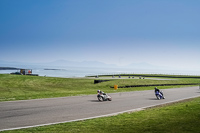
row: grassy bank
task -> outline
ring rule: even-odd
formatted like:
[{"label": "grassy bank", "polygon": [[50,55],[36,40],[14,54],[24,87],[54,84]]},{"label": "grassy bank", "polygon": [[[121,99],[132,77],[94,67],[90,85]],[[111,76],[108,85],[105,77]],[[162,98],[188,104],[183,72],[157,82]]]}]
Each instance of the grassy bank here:
[{"label": "grassy bank", "polygon": [[[116,74],[112,75],[98,75],[99,77],[103,77],[107,76],[108,77],[112,76],[116,77],[121,76],[121,77],[125,76],[126,77],[128,76],[133,77],[131,76],[137,77],[141,77],[139,76],[144,77],[158,77],[165,78],[163,77],[170,78],[200,78],[200,76],[194,75],[172,75],[158,74]],[[87,77],[91,77],[93,76],[89,76]]]},{"label": "grassy bank", "polygon": [[32,133],[32,132],[36,133],[40,133],[40,132],[44,133],[48,132],[52,133],[56,132],[69,133],[81,133],[79,132],[88,133],[104,133],[108,132],[121,133],[134,133],[132,132],[141,133],[145,132],[152,133],[199,133],[200,129],[200,98],[196,98],[187,101],[171,104],[173,105],[167,105],[160,107],[153,108],[142,111],[130,113],[126,113],[115,116],[94,119],[82,121],[67,123],[60,124],[48,126],[38,127],[26,129],[17,130],[9,131],[5,131],[5,133]]},{"label": "grassy bank", "polygon": [[[0,74],[0,101],[24,100],[31,99],[47,98],[58,97],[84,95],[95,94],[98,89],[102,90],[108,93],[112,93],[130,91],[151,90],[151,89],[155,88],[151,86],[147,87],[138,87],[124,88],[120,88],[117,90],[113,90],[115,89],[110,87],[112,86],[112,87],[116,84],[120,86],[131,85],[144,85],[149,84],[147,85],[156,84],[174,84],[179,83],[177,84],[186,83],[200,83],[200,79],[194,78],[174,78],[177,80],[167,80],[137,79],[112,79],[109,81],[96,84],[94,84],[94,79],[82,78],[62,78],[46,77],[32,76],[18,75]],[[163,89],[178,87],[182,87],[186,85],[180,85],[178,86],[161,86],[158,88]]]}]

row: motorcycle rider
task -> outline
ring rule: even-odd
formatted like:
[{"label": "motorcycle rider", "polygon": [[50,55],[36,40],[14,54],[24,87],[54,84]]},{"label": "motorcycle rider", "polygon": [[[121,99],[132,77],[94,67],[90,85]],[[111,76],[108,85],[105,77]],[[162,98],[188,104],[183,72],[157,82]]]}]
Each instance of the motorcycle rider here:
[{"label": "motorcycle rider", "polygon": [[102,92],[104,91],[98,90],[97,92],[101,94],[106,95],[106,93]]},{"label": "motorcycle rider", "polygon": [[159,94],[160,92],[163,97],[163,94],[156,86],[155,89],[155,94],[158,90]]}]

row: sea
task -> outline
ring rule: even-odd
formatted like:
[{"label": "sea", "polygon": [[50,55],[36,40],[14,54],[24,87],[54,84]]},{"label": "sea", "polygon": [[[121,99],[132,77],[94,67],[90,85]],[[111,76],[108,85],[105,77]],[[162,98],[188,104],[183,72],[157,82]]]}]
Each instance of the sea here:
[{"label": "sea", "polygon": [[[101,75],[112,75],[131,74],[157,74],[176,75],[189,75],[200,76],[200,71],[186,70],[176,70],[170,69],[172,70],[156,69],[144,69],[126,68],[121,67],[119,68],[114,68],[88,67],[80,67],[54,66],[16,66],[17,67],[15,68],[21,68],[32,69],[32,74],[38,74],[39,76],[54,77],[74,78],[77,77],[96,76]],[[15,72],[19,72],[19,70],[0,70],[0,74],[9,74]],[[14,65],[10,67],[15,67]],[[6,67],[4,66],[0,66],[1,67]]]}]

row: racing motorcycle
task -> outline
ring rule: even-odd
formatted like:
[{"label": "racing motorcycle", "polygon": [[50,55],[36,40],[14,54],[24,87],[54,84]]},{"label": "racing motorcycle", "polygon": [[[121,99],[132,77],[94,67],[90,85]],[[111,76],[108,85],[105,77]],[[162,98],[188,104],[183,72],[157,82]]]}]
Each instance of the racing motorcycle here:
[{"label": "racing motorcycle", "polygon": [[104,94],[98,93],[97,96],[98,100],[102,102],[103,101],[111,101],[112,100],[111,96],[107,95],[109,94]]},{"label": "racing motorcycle", "polygon": [[160,91],[156,91],[155,93],[156,97],[158,100],[163,99],[165,99],[164,95],[162,91],[158,92]]}]

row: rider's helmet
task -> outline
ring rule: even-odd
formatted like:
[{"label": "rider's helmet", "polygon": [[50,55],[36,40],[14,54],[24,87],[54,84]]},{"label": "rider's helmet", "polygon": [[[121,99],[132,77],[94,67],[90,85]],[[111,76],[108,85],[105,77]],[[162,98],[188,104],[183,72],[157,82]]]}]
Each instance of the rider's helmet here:
[{"label": "rider's helmet", "polygon": [[99,93],[100,93],[100,90],[96,91]]},{"label": "rider's helmet", "polygon": [[157,87],[154,88],[157,89]]}]

